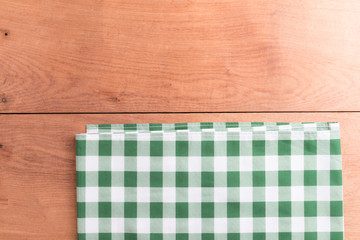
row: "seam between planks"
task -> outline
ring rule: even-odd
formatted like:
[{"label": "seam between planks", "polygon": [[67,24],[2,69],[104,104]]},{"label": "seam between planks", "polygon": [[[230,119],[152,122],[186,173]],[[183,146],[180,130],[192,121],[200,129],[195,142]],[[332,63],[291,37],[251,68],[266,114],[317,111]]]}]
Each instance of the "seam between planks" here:
[{"label": "seam between planks", "polygon": [[30,113],[26,112],[4,113],[0,113],[0,115],[54,115],[59,114],[57,115],[64,114],[62,115],[73,114],[79,115],[82,114],[94,114],[92,115],[101,114],[115,114],[113,115],[119,114],[123,115],[130,114],[163,114],[215,114],[230,113],[228,114],[235,113],[233,114],[240,113],[273,113],[279,114],[294,113],[360,113],[360,111],[215,111],[213,112],[48,112]]}]

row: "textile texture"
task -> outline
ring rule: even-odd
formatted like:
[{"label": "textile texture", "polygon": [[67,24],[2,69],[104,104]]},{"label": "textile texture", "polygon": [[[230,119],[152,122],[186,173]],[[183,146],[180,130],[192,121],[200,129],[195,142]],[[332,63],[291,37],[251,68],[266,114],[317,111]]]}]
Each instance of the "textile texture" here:
[{"label": "textile texture", "polygon": [[77,203],[78,225],[78,239],[95,240],[101,239],[114,240],[248,240],[286,240],[290,239],[323,240],[343,240],[343,230],[342,160],[341,155],[339,122],[307,122],[285,123],[263,122],[208,122],[204,123],[87,125],[87,133],[76,135]]}]

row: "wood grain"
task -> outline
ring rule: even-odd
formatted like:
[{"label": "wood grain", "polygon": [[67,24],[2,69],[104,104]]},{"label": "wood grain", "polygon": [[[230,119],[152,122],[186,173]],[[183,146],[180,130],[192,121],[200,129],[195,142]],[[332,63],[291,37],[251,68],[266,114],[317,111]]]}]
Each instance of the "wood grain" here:
[{"label": "wood grain", "polygon": [[276,0],[272,1],[252,0],[237,1],[233,0],[191,0],[153,1],[135,0],[96,0],[82,1],[60,0],[0,0],[0,113],[43,112],[190,112],[325,111],[360,111],[360,2],[356,0],[337,1],[333,0],[302,1]]},{"label": "wood grain", "polygon": [[76,183],[75,160],[75,145],[74,134],[85,132],[85,124],[112,123],[167,122],[232,121],[340,121],[343,167],[344,202],[345,220],[345,234],[347,240],[356,240],[360,238],[360,231],[358,225],[360,221],[360,174],[360,158],[358,148],[360,125],[360,113],[316,113],[312,114],[304,113],[291,114],[285,113],[270,114],[260,113],[249,113],[247,114],[115,114],[105,115],[101,114],[88,115],[84,114],[70,115],[57,114],[51,115],[46,114],[32,115],[0,115],[0,159],[0,239],[14,240],[21,239],[35,240],[62,239],[76,240]]}]

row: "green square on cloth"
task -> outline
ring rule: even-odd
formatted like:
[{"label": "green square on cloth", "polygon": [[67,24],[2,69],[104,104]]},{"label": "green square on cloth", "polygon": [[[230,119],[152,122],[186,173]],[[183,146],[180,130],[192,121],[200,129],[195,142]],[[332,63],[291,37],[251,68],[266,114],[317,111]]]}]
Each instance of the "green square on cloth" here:
[{"label": "green square on cloth", "polygon": [[77,206],[78,228],[78,239],[95,240],[239,240],[256,239],[284,240],[293,239],[342,240],[344,236],[342,170],[339,122],[295,122],[291,123],[261,122],[193,122],[191,123],[103,124],[86,126],[88,132],[76,135]]}]

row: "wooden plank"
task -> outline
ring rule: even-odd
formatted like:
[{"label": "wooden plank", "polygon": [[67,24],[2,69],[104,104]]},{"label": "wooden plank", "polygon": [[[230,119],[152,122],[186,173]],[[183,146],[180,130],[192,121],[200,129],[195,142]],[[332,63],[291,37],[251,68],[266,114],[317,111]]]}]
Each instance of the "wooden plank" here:
[{"label": "wooden plank", "polygon": [[360,83],[359,79],[360,59],[360,2],[356,0],[335,1],[321,0],[315,3],[310,0],[298,1],[276,0],[272,1],[252,0],[237,1],[233,0],[210,1],[206,0],[170,1],[157,0],[151,1],[140,0],[102,1],[97,0],[83,1],[57,0],[50,1],[36,0],[0,0],[0,112],[145,112],[173,112],[284,111],[360,111]]},{"label": "wooden plank", "polygon": [[343,173],[345,220],[346,240],[360,239],[360,231],[358,225],[360,221],[360,161],[358,141],[360,129],[360,113],[311,113],[276,114],[254,113],[252,114],[130,114],[120,115],[116,114],[104,115],[64,115],[60,114],[50,115],[43,114],[35,115],[0,115],[0,172],[0,239],[26,239],[30,240],[67,239],[76,239],[76,184],[75,161],[75,144],[74,135],[85,131],[85,124],[112,123],[169,122],[225,121],[340,121],[343,159]]}]

